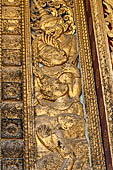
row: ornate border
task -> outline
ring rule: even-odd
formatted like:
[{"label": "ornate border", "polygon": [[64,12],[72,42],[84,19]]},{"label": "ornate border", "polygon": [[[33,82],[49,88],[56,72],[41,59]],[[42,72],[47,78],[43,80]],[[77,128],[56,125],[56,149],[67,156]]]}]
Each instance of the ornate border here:
[{"label": "ornate border", "polygon": [[[25,21],[24,16],[24,0],[16,1],[6,1],[2,0],[1,2],[0,0],[0,78],[2,85],[0,84],[0,112],[0,120],[2,124],[0,127],[1,133],[1,140],[0,138],[1,143],[0,148],[1,148],[0,153],[0,165],[1,169],[6,169],[16,165],[22,169],[23,167],[23,121],[24,115],[22,115],[23,111],[22,113],[23,108],[17,109],[16,104],[22,104],[21,107],[23,104],[23,100],[24,102],[24,108],[25,108],[25,102],[26,98],[24,94],[26,93],[26,88],[25,90],[26,84],[26,72],[25,67],[24,67],[26,63],[25,58],[25,48],[24,21]],[[3,60],[6,56],[11,60],[12,58],[14,68],[13,68],[15,73],[15,68],[20,69],[20,75],[19,80],[15,80],[18,79],[18,75],[14,75],[13,79],[11,79],[7,78],[7,80],[3,78],[3,71],[4,69],[8,70],[9,69],[10,71],[11,64],[8,59],[9,64],[8,62],[4,63]],[[13,132],[11,130],[11,135],[2,136],[5,132],[4,127],[6,128],[8,127],[4,124],[4,120],[8,122],[9,123],[15,121],[20,124],[17,127],[20,134],[15,134],[13,137]],[[16,31],[12,29],[11,31],[8,30],[9,26],[6,25],[6,30],[4,30],[4,25],[3,27],[4,21],[14,20],[13,19],[17,21],[17,27],[13,25],[16,30]],[[10,94],[9,97],[4,97],[8,92],[6,88],[4,91],[3,83],[9,83],[8,87],[10,88],[8,89],[12,89],[16,92],[14,94]],[[4,104],[6,105],[11,104],[11,106],[13,102],[14,108],[13,106],[9,107],[6,109],[8,113],[12,114],[13,111],[15,115],[15,117],[7,115],[7,117],[4,113],[3,110]],[[6,74],[10,77],[10,73],[6,70]],[[4,44],[4,39],[5,35],[7,37],[5,42]],[[16,86],[13,84],[17,85],[16,84],[16,82],[19,88],[16,89]],[[5,155],[4,153],[9,151],[9,152],[10,153]],[[22,25],[22,31],[18,31],[21,27]],[[8,56],[5,52],[5,57],[3,51],[7,52]],[[16,56],[17,62],[15,65],[15,60],[16,62],[15,58]],[[16,117],[17,111],[19,115],[19,116]],[[4,147],[4,142],[7,146],[8,147]],[[23,78],[23,82],[21,78],[21,76],[22,74]],[[12,153],[8,150],[10,150],[11,148]],[[9,165],[8,166],[8,161],[10,162]],[[8,17],[8,12],[10,13]],[[13,52],[16,50],[16,53]],[[12,53],[8,53],[9,51]],[[12,55],[13,53],[13,57],[11,57]],[[25,113],[25,109],[24,109],[24,113]],[[11,162],[12,165],[10,165]],[[18,25],[19,22],[19,27]],[[8,43],[6,42],[9,41]],[[22,62],[21,60],[22,57]],[[22,94],[23,91],[23,96]],[[9,148],[8,146],[9,143]]]},{"label": "ornate border", "polygon": [[[23,100],[24,119],[24,168],[26,169],[30,168],[27,166],[29,166],[28,161],[29,163],[29,159],[28,157],[29,153],[29,149],[28,144],[29,146],[28,137],[28,122],[27,107],[27,99],[26,95],[27,93],[26,82],[27,84],[26,77],[26,72],[27,74],[26,69],[26,50],[29,50],[29,46],[27,49],[26,46],[26,40],[28,37],[26,38],[25,33],[25,31],[26,33],[29,28],[28,27],[28,21],[27,24],[25,20],[27,19],[27,13],[25,11],[27,6],[26,3],[28,1],[23,2],[25,1],[22,0],[22,8],[23,6],[22,15],[22,37],[24,41],[23,42],[23,62],[22,60],[23,64],[23,94],[24,92],[23,97],[24,102]],[[25,19],[24,17],[25,15]],[[26,29],[25,27],[26,25]],[[29,11],[29,8],[28,9]]]},{"label": "ornate border", "polygon": [[[90,141],[91,153],[92,165],[93,169],[98,169],[102,170],[106,169],[104,151],[102,140],[99,111],[96,92],[93,68],[93,60],[91,52],[90,44],[88,29],[85,12],[84,0],[76,0],[75,3],[75,15],[77,26],[77,28],[79,43],[80,59],[82,71],[82,77],[84,89],[85,100],[85,104],[87,116],[88,123],[89,137]],[[25,148],[24,157],[25,161],[24,166],[26,170],[31,169],[29,170],[34,170],[34,117],[32,103],[33,103],[32,98],[33,98],[32,87],[32,67],[31,50],[30,29],[30,9],[29,0],[22,1],[24,2],[25,12],[23,12],[23,18],[25,13],[25,25],[23,25],[23,38],[25,32],[25,53],[23,50],[23,54],[26,56],[25,59],[23,68],[24,72],[24,93],[25,91],[24,98],[24,135],[25,133],[24,138]],[[99,14],[100,10],[96,14],[97,16],[94,15],[97,6],[100,1],[97,4],[95,0],[93,0],[91,3],[95,8],[92,7],[92,11],[95,31],[96,39],[97,51],[98,49],[99,63],[101,76],[101,80],[103,89],[104,98],[104,102],[106,109],[107,115],[111,114],[111,105],[110,107],[109,102],[111,99],[110,94],[108,89],[108,85],[105,81],[109,82],[110,81],[111,73],[106,75],[103,69],[106,68],[106,62],[108,67],[107,70],[110,68],[111,71],[111,67],[108,62],[107,57],[103,59],[103,54],[109,58],[108,50],[106,53],[105,49],[108,49],[107,45],[106,45],[102,42],[106,42],[105,33],[103,36],[102,34],[102,30],[104,30],[104,27],[100,26],[100,22],[102,24],[102,23],[99,18]],[[98,21],[99,23],[96,22]],[[101,40],[100,38],[101,35]],[[26,86],[27,83],[27,88]]]},{"label": "ornate border", "polygon": [[[104,151],[105,155],[106,165],[108,168],[108,169],[112,169],[111,166],[111,159],[110,146],[108,134],[108,128],[106,118],[106,114],[105,110],[104,99],[103,95],[101,79],[100,75],[100,71],[98,59],[96,45],[94,32],[92,19],[90,3],[87,1],[86,5],[85,3],[87,18],[87,20],[89,20],[88,24],[89,34],[91,45],[91,49],[93,61],[94,72],[94,76],[96,85],[97,98],[99,109],[100,116],[100,120],[102,132],[103,143],[104,147]],[[89,19],[90,17],[90,21]]]},{"label": "ornate border", "polygon": [[[113,102],[112,98],[113,86],[113,77],[112,66],[110,56],[109,46],[106,32],[105,25],[103,9],[102,4],[102,0],[97,1],[93,0],[90,0],[92,16],[93,20],[93,24],[95,36],[97,53],[99,65],[100,74],[101,80],[102,88],[104,103],[105,110],[106,116],[107,125],[108,129],[108,136],[110,145],[110,149],[112,157],[113,157],[113,152],[112,154],[113,147],[112,142],[112,114],[113,114],[112,110],[113,106],[112,102]],[[105,146],[106,148],[106,133],[105,131],[103,135],[104,139]],[[113,167],[109,167],[109,169],[111,168]],[[109,161],[108,159],[107,161]],[[109,164],[108,166],[110,166]],[[106,157],[107,159],[107,156]],[[113,160],[112,161],[113,163]]]},{"label": "ornate border", "polygon": [[77,29],[79,42],[80,60],[82,71],[82,75],[84,91],[85,101],[85,107],[87,115],[88,125],[89,138],[90,142],[91,154],[92,165],[93,169],[98,169],[103,170],[101,169],[106,169],[104,153],[101,130],[99,112],[97,100],[97,96],[96,93],[94,76],[93,69],[92,55],[91,52],[89,36],[88,30],[88,26],[86,20],[85,10],[84,1],[82,0],[78,0],[76,1],[75,2],[75,16],[77,25]]},{"label": "ornate border", "polygon": [[[2,41],[2,0],[0,0],[0,133],[1,131],[1,117],[2,119],[1,112],[2,98],[1,84],[2,77],[1,73],[2,74],[1,72],[2,68],[2,47],[1,49]],[[1,151],[1,134],[0,137],[0,168],[1,166],[1,158],[2,160]]]},{"label": "ornate border", "polygon": [[30,1],[28,0],[23,0],[24,4],[24,7],[25,11],[23,12],[24,22],[25,20],[25,25],[23,24],[24,31],[23,32],[23,37],[25,37],[25,48],[22,49],[25,49],[24,54],[25,54],[24,65],[23,67],[24,71],[24,87],[25,91],[24,98],[25,99],[24,102],[24,168],[27,170],[34,170],[34,160],[35,156],[34,147],[34,116],[33,101],[33,90],[32,73],[32,65],[31,48],[31,41],[30,24]]}]

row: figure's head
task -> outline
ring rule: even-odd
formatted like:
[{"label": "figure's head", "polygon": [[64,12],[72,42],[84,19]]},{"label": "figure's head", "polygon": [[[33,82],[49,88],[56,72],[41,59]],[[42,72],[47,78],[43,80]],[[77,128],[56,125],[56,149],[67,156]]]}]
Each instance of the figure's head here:
[{"label": "figure's head", "polygon": [[64,26],[64,22],[62,18],[63,17],[57,17],[53,16],[50,14],[44,9],[43,8],[40,4],[38,0],[36,4],[38,9],[38,10],[40,14],[41,20],[39,21],[39,25],[40,29],[41,29],[45,32],[46,32],[47,35],[51,35],[55,38],[58,38],[64,31],[65,30]]},{"label": "figure's head", "polygon": [[45,17],[41,20],[40,27],[41,29],[45,31],[47,35],[51,35],[55,38],[57,38],[64,32],[63,23],[63,19],[61,18],[59,18],[51,16],[46,16],[46,19]]}]

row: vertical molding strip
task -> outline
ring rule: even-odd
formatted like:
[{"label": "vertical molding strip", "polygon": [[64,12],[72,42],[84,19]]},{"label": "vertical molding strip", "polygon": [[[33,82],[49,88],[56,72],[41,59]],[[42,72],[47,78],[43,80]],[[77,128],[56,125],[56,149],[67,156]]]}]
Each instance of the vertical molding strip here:
[{"label": "vertical molding strip", "polygon": [[[2,0],[0,0],[0,135],[1,133],[1,110],[2,100],[1,87],[1,78],[2,64],[2,53],[1,42],[2,44],[1,40],[2,36],[1,38],[2,30]],[[1,134],[0,137],[0,170],[1,168],[1,160],[2,159],[1,152]]]},{"label": "vertical molding strip", "polygon": [[26,92],[25,96],[26,100],[25,107],[25,111],[26,111],[24,119],[24,130],[25,138],[24,137],[25,144],[25,149],[24,154],[25,162],[24,166],[26,170],[34,170],[34,161],[35,157],[34,144],[34,109],[32,104],[33,100],[33,91],[32,93],[33,88],[33,84],[32,79],[33,79],[32,70],[32,65],[31,48],[31,41],[30,24],[30,1],[28,0],[23,0],[25,3],[25,13],[24,11],[25,19],[25,57],[26,55],[25,62],[25,80],[24,78],[26,88]]},{"label": "vertical molding strip", "polygon": [[[88,122],[89,138],[90,139],[91,153],[93,169],[104,170],[106,169],[105,161],[105,157],[103,147],[101,130],[99,114],[97,99],[95,85],[93,69],[92,63],[92,59],[88,34],[88,30],[86,20],[85,14],[84,1],[82,0],[76,0],[75,3],[75,14],[77,26],[77,29],[79,41],[80,59],[82,71],[82,76],[84,84],[85,103]],[[32,67],[31,46],[30,25],[30,4],[29,0],[21,0],[22,2],[22,27],[23,57],[23,89],[24,111],[24,169],[27,170],[34,170],[34,116],[34,112],[33,105],[32,99],[33,101],[32,89],[33,91],[32,82]]]},{"label": "vertical molding strip", "polygon": [[92,20],[91,11],[90,2],[87,2],[86,6],[87,12],[87,20],[89,20],[88,27],[89,25],[89,32],[90,38],[90,42],[94,42],[92,43],[91,44],[91,48],[93,60],[94,71],[95,77],[96,87],[98,102],[99,105],[100,119],[102,131],[102,135],[103,139],[104,149],[106,161],[106,165],[108,169],[112,169],[111,156],[110,147],[109,136],[108,132],[109,126],[106,120],[106,116],[105,107],[103,96],[102,85],[100,77],[100,69],[98,59],[96,47],[96,44],[94,35],[93,24]]},{"label": "vertical molding strip", "polygon": [[103,146],[102,139],[101,130],[99,113],[97,99],[95,85],[93,69],[92,61],[92,57],[91,53],[90,44],[88,33],[88,29],[86,20],[86,16],[84,2],[83,0],[76,0],[75,3],[75,13],[77,28],[78,37],[79,41],[78,43],[79,45],[80,56],[80,60],[82,71],[83,87],[84,87],[85,103],[86,111],[88,123],[89,138],[90,142],[91,152],[92,164],[92,168],[96,170],[106,170],[105,159]]},{"label": "vertical molding strip", "polygon": [[24,137],[23,130],[23,124],[24,114],[23,110],[24,98],[24,72],[24,57],[25,59],[24,50],[24,28],[23,30],[24,22],[24,0],[16,0],[12,1],[8,0],[3,0],[1,1],[0,2],[0,7],[2,12],[1,21],[0,32],[1,40],[0,38],[1,43],[0,48],[1,61],[0,65],[1,69],[0,75],[1,81],[1,87],[0,91],[2,100],[0,110],[1,108],[1,149],[1,168],[2,170],[9,169],[13,169],[17,168],[23,170],[24,162],[23,156],[24,150],[24,145],[23,141]]},{"label": "vertical molding strip", "polygon": [[111,161],[111,157],[109,160],[108,156],[106,147],[107,149],[108,147],[108,142],[107,142],[109,139],[110,151],[109,156],[111,154],[113,158],[112,147],[113,149],[112,140],[112,124],[113,106],[112,102],[113,102],[112,96],[113,82],[113,78],[112,65],[110,55],[109,47],[106,30],[105,28],[106,26],[104,19],[104,16],[102,4],[102,0],[97,1],[93,0],[92,1],[90,0],[92,16],[93,20],[93,24],[94,32],[95,36],[97,53],[99,65],[100,75],[101,80],[102,90],[103,95],[105,112],[107,127],[107,132],[104,126],[102,123],[103,132],[103,139],[106,151],[106,158],[108,169],[112,169],[113,160],[112,158],[112,163],[110,163]]},{"label": "vertical molding strip", "polygon": [[[27,5],[26,7],[26,1],[22,0],[22,32],[23,46],[22,53],[23,51],[23,56],[22,60],[23,64],[22,67],[23,65],[23,106],[24,122],[24,169],[28,170],[29,168],[29,156],[28,158],[29,153],[29,149],[28,144],[29,146],[28,135],[28,121],[27,106],[27,89],[26,84],[27,86],[26,75],[26,55],[27,57],[26,52],[26,40],[25,33],[27,32],[28,28],[28,26],[26,20],[27,16],[26,9]],[[29,8],[28,9],[29,11]]]}]

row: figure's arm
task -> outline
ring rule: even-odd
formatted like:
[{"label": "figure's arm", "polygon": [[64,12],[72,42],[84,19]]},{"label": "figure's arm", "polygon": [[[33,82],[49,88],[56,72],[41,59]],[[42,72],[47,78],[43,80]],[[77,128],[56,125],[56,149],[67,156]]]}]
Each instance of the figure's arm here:
[{"label": "figure's arm", "polygon": [[72,64],[77,65],[78,63],[78,55],[77,46],[76,39],[74,35],[72,35],[72,43],[70,53],[69,60]]}]

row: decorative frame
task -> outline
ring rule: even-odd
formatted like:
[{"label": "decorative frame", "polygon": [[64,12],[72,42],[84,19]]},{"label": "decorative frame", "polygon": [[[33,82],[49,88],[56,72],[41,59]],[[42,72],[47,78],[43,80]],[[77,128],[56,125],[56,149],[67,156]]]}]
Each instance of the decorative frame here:
[{"label": "decorative frame", "polygon": [[[85,107],[87,116],[88,124],[88,128],[90,144],[91,152],[92,167],[95,169],[106,169],[105,161],[104,152],[101,134],[101,128],[100,121],[99,108],[97,99],[96,86],[94,76],[93,63],[93,59],[92,54],[90,41],[89,37],[89,33],[86,13],[85,2],[81,0],[77,1],[75,1],[75,8],[77,27],[78,36],[79,42],[80,60],[82,71],[82,75],[84,91],[85,101]],[[91,20],[91,15],[88,19]],[[89,2],[86,3],[89,5]],[[99,74],[98,72],[97,75]]]},{"label": "decorative frame", "polygon": [[[103,6],[103,1],[99,0],[98,2],[94,1],[90,1],[92,18],[93,24],[94,33],[96,45],[98,69],[99,69],[100,75],[101,90],[99,89],[97,90],[97,94],[98,98],[100,110],[100,117],[102,132],[104,148],[105,151],[106,165],[108,169],[112,169],[112,167],[113,159],[112,161],[113,155],[112,151],[113,149],[112,142],[113,138],[112,133],[112,121],[113,109],[112,111],[113,106],[113,102],[112,98],[113,92],[113,84],[112,86],[113,78],[112,64],[111,60],[110,51],[107,34],[106,26],[104,16]],[[103,98],[103,102],[101,101],[99,101],[100,99],[100,94],[99,96],[100,90],[101,92],[101,97]]]}]

